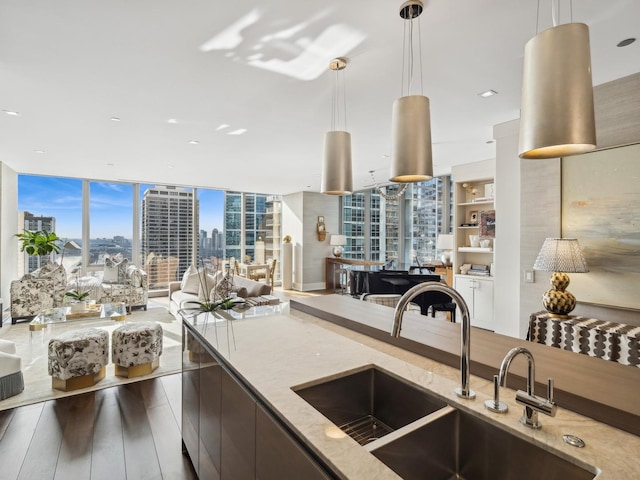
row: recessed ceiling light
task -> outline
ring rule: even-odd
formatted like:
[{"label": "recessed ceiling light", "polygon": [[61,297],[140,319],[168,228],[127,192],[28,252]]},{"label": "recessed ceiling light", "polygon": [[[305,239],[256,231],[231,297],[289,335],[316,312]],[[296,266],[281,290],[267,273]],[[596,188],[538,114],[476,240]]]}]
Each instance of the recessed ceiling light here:
[{"label": "recessed ceiling light", "polygon": [[487,90],[480,93],[478,95],[484,98],[487,98],[491,96],[497,95],[498,92],[495,91],[490,89],[491,90]]},{"label": "recessed ceiling light", "polygon": [[237,129],[228,133],[228,135],[240,135],[244,134],[247,130],[248,129]]},{"label": "recessed ceiling light", "polygon": [[176,167],[173,165],[167,165],[167,167],[171,169]]},{"label": "recessed ceiling light", "polygon": [[216,129],[216,131],[219,131],[229,127],[229,125],[227,124],[223,124],[219,125]]},{"label": "recessed ceiling light", "polygon": [[112,167],[116,165],[113,163],[107,163],[107,166]]},{"label": "recessed ceiling light", "polygon": [[484,143],[489,144],[495,143],[494,142],[494,140],[489,140]]},{"label": "recessed ceiling light", "polygon": [[43,150],[34,150],[34,153],[40,154],[44,154],[46,152]]},{"label": "recessed ceiling light", "polygon": [[119,122],[122,120],[118,117],[114,117],[116,116],[112,117],[111,116],[110,120],[115,122]]},{"label": "recessed ceiling light", "polygon": [[11,116],[19,116],[19,113],[15,111],[5,110],[3,110],[4,113]]},{"label": "recessed ceiling light", "polygon": [[176,124],[178,123],[177,119],[173,118],[171,118],[167,120],[167,123],[172,124]]},{"label": "recessed ceiling light", "polygon": [[624,47],[629,45],[635,42],[636,40],[636,38],[628,38],[621,41],[617,44],[617,47]]},{"label": "recessed ceiling light", "polygon": [[201,143],[197,140],[191,140],[187,143],[194,145]]}]

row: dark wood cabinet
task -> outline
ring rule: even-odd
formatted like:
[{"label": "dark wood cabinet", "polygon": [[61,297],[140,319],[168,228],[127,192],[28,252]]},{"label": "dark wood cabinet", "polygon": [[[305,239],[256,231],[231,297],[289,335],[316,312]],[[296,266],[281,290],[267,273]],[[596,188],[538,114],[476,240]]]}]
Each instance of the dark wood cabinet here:
[{"label": "dark wood cabinet", "polygon": [[269,413],[259,405],[256,410],[256,480],[277,480],[286,479],[325,480],[331,478],[299,445]]},{"label": "dark wood cabinet", "polygon": [[285,478],[312,480],[334,479],[319,462],[309,454],[297,438],[284,428],[275,415],[259,402],[251,387],[240,381],[215,353],[214,349],[200,341],[186,326],[187,348],[183,357],[182,390],[182,415],[183,443],[199,478],[203,480],[279,480]]}]

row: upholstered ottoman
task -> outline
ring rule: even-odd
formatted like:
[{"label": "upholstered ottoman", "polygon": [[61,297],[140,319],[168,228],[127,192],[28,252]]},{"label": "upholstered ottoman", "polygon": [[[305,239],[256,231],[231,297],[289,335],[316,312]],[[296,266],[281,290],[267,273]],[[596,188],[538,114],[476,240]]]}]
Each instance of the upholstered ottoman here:
[{"label": "upholstered ottoman", "polygon": [[0,338],[0,400],[16,395],[24,390],[24,381],[21,369],[21,358],[15,354],[16,350],[15,343]]},{"label": "upholstered ottoman", "polygon": [[50,339],[48,346],[48,371],[52,378],[52,388],[67,391],[92,386],[104,378],[108,359],[108,348],[109,336],[107,331],[94,328],[88,328],[62,333]]},{"label": "upholstered ottoman", "polygon": [[154,371],[159,365],[159,358],[162,353],[163,343],[163,331],[161,325],[157,323],[142,322],[138,323],[129,323],[116,328],[112,335],[112,360],[115,366],[115,375],[129,378],[148,374]]}]

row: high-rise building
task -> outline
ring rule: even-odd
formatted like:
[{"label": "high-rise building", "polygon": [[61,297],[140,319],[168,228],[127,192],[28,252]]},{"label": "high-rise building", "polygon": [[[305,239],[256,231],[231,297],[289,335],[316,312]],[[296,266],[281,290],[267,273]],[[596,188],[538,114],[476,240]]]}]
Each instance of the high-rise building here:
[{"label": "high-rise building", "polygon": [[[56,221],[55,217],[43,216],[37,216],[27,211],[22,211],[18,213],[18,233],[24,230],[37,231],[44,230],[48,232],[55,232],[56,225]],[[19,252],[18,272],[20,276],[32,272],[41,267],[41,262],[45,262],[51,259],[51,257],[42,258],[36,255],[29,255],[24,252]]]},{"label": "high-rise building", "polygon": [[197,253],[193,251],[198,247],[193,234],[198,231],[197,218],[194,219],[194,209],[198,212],[198,204],[191,189],[168,186],[157,186],[144,191],[142,203],[142,248],[143,260],[148,271],[150,288],[157,289],[167,287],[169,282],[181,279],[193,258],[197,258]]}]

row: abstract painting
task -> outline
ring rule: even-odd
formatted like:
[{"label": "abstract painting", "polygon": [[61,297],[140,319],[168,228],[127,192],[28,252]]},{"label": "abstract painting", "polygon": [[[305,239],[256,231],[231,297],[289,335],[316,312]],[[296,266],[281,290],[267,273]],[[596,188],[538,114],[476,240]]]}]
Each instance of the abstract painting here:
[{"label": "abstract painting", "polygon": [[587,261],[589,273],[570,275],[571,283],[568,289],[581,302],[635,309],[640,309],[640,297],[638,287],[640,283],[640,144],[631,145],[563,158],[562,163],[562,238],[577,238]]}]

